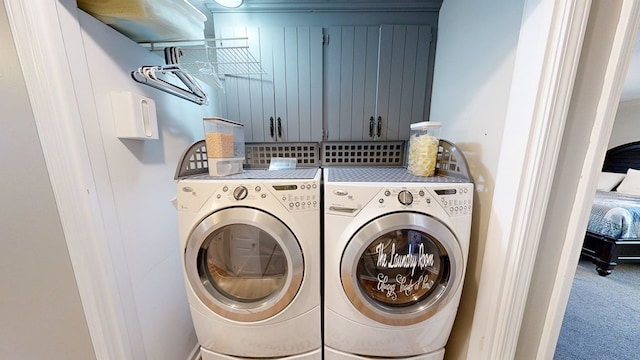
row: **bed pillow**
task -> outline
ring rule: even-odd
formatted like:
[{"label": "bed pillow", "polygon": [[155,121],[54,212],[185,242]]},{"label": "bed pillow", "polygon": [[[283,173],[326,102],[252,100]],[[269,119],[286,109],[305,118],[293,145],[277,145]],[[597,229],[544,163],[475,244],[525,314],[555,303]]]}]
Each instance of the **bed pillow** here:
[{"label": "bed pillow", "polygon": [[617,192],[634,195],[640,196],[640,170],[633,169],[629,168],[624,179],[617,188]]},{"label": "bed pillow", "polygon": [[625,174],[609,172],[601,172],[599,177],[597,189],[603,191],[610,191],[622,182],[625,177]]}]

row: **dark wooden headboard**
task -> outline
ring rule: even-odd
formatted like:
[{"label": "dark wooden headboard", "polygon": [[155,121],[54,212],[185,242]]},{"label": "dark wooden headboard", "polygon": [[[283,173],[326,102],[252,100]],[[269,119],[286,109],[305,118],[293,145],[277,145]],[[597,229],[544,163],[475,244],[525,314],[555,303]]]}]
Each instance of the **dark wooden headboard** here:
[{"label": "dark wooden headboard", "polygon": [[606,172],[623,173],[627,173],[628,168],[640,169],[640,141],[638,141],[617,146],[607,151],[605,157],[602,171]]}]

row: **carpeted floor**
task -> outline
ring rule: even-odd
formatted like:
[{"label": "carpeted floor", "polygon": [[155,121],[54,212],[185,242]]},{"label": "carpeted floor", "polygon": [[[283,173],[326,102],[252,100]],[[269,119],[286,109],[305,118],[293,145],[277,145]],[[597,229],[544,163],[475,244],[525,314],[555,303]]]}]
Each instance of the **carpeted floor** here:
[{"label": "carpeted floor", "polygon": [[640,264],[621,264],[616,267],[611,275],[604,277],[599,276],[595,270],[595,265],[587,261],[580,260],[575,277],[555,353],[554,360],[635,360],[640,359]]}]

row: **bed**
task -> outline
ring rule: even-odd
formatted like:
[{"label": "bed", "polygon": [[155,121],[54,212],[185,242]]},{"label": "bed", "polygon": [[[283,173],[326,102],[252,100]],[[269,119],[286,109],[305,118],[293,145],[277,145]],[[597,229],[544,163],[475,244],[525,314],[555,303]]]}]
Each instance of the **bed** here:
[{"label": "bed", "polygon": [[581,255],[595,264],[597,272],[602,276],[610,275],[617,264],[623,262],[640,262],[640,169],[640,141],[618,146],[607,151],[603,167],[591,212],[582,250]]}]

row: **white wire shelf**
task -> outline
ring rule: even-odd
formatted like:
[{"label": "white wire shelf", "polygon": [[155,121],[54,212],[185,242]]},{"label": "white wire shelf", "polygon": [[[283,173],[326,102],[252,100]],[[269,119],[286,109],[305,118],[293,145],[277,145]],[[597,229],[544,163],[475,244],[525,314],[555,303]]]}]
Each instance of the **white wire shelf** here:
[{"label": "white wire shelf", "polygon": [[[232,75],[247,75],[266,74],[261,64],[250,51],[247,37],[233,38],[218,39],[210,38],[202,40],[184,41],[146,42],[139,44],[163,56],[164,49],[168,47],[180,48],[179,65],[190,74],[211,85],[222,88],[221,77]],[[218,45],[223,41],[225,46]]]}]

